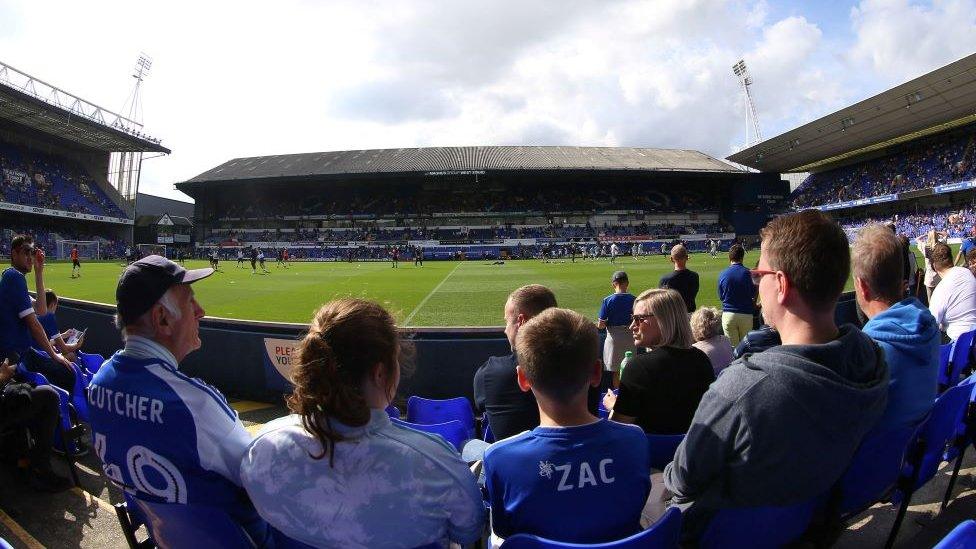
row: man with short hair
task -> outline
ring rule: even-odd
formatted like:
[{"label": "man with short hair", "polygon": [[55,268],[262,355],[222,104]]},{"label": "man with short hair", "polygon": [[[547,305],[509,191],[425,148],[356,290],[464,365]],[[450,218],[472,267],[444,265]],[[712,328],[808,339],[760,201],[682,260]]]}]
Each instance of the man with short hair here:
[{"label": "man with short hair", "polygon": [[689,313],[695,312],[696,306],[695,300],[699,289],[699,277],[696,272],[689,270],[686,266],[689,256],[686,247],[682,244],[677,244],[672,248],[669,260],[674,264],[674,271],[661,277],[659,283],[659,288],[668,288],[676,290],[682,297]]},{"label": "man with short hair", "polygon": [[901,241],[888,227],[876,224],[863,227],[859,232],[851,253],[856,301],[869,319],[862,331],[876,341],[884,352],[890,377],[887,409],[875,428],[879,431],[916,424],[928,413],[937,394],[940,334],[936,320],[914,296],[903,299],[904,289],[901,269],[903,262]]},{"label": "man with short hair", "polygon": [[179,371],[178,366],[186,356],[200,347],[199,320],[205,315],[189,285],[214,273],[211,268],[187,270],[161,256],[151,255],[128,266],[119,280],[116,292],[118,311],[116,321],[126,344],[96,372],[89,389],[89,406],[95,448],[107,477],[137,497],[159,502],[209,505],[223,508],[245,528],[260,547],[267,527],[257,516],[241,487],[239,466],[251,438],[235,412],[216,389]]},{"label": "man with short hair", "polygon": [[700,537],[714,513],[724,508],[796,505],[826,493],[842,475],[863,438],[883,414],[887,402],[888,374],[882,350],[854,325],[835,326],[833,310],[850,274],[850,254],[845,233],[833,220],[815,209],[774,218],[762,231],[759,267],[751,272],[761,300],[763,318],[780,334],[783,345],[735,360],[709,388],[701,400],[688,433],[664,473],[665,486],[673,496],[672,503],[683,507],[683,537],[690,543]]},{"label": "man with short hair", "polygon": [[967,238],[963,238],[958,252],[953,265],[966,267],[966,256],[970,250],[976,249],[976,225],[970,228],[970,237]]},{"label": "man with short hair", "polygon": [[937,242],[932,249],[929,258],[932,267],[941,279],[931,294],[929,302],[929,310],[939,324],[940,328],[953,342],[961,335],[976,328],[976,279],[967,268],[953,266],[950,246],[942,242]]},{"label": "man with short hair", "polygon": [[752,329],[756,287],[752,282],[749,270],[743,266],[744,250],[740,245],[734,244],[729,251],[730,265],[719,274],[718,281],[718,293],[722,303],[722,327],[725,334],[734,345],[738,344]]},{"label": "man with short hair", "polygon": [[518,288],[509,295],[504,308],[505,333],[513,353],[505,356],[489,358],[477,371],[474,378],[474,394],[476,408],[485,415],[497,441],[534,428],[539,425],[539,412],[533,393],[522,391],[519,386],[516,374],[517,357],[515,351],[516,337],[521,326],[533,317],[549,308],[557,306],[555,295],[545,286],[533,284]]},{"label": "man with short hair", "polygon": [[[25,275],[34,270],[36,290],[42,300],[45,292],[43,274],[45,257],[43,251],[34,247],[32,237],[25,235],[16,235],[11,242],[11,265],[0,277],[0,359],[7,358],[12,366],[22,361],[29,370],[42,374],[52,383],[70,393],[74,392],[75,374],[71,362],[57,352],[46,335],[31,302]],[[30,351],[33,342],[36,348],[47,353],[49,358],[42,357]]]},{"label": "man with short hair", "polygon": [[491,505],[493,537],[506,538],[514,534],[525,533],[568,543],[604,543],[624,538],[640,531],[641,513],[650,489],[650,454],[646,436],[639,427],[599,419],[588,411],[588,389],[601,383],[602,368],[599,358],[599,336],[595,325],[580,314],[566,309],[548,308],[523,325],[516,336],[516,347],[519,360],[517,379],[522,390],[532,392],[537,400],[541,423],[538,427],[492,445],[485,453],[484,468],[488,498]]},{"label": "man with short hair", "polygon": [[70,253],[70,257],[72,261],[72,271],[71,278],[80,277],[81,266],[79,258],[79,253],[78,248],[76,243],[72,248]]}]

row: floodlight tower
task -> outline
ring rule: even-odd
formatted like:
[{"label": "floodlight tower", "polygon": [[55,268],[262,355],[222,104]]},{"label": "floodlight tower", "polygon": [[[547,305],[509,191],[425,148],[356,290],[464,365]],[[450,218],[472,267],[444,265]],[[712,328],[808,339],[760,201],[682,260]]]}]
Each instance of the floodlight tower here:
[{"label": "floodlight tower", "polygon": [[[133,208],[138,190],[141,167],[143,156],[141,151],[124,151],[113,153],[110,158],[109,181]],[[152,63],[152,59],[144,53],[139,54],[132,76],[135,80],[133,89],[122,110],[127,118],[116,121],[122,130],[128,133],[139,134],[143,127],[142,120],[143,113],[142,108],[141,93],[142,85],[150,70]]]},{"label": "floodlight tower", "polygon": [[[746,141],[746,147],[751,146],[762,141],[762,136],[758,114],[750,91],[750,87],[753,83],[743,58],[732,66],[734,74],[737,78],[741,87],[744,96],[746,116],[746,129],[745,133]],[[752,137],[750,140],[750,127],[752,131]]]}]

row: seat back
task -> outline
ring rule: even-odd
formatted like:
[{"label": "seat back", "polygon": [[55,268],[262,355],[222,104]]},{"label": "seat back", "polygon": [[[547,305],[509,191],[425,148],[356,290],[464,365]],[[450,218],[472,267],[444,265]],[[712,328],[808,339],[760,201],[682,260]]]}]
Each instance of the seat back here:
[{"label": "seat back", "polygon": [[661,435],[648,433],[647,436],[650,449],[652,469],[662,471],[666,465],[672,462],[676,451],[678,447],[685,438],[685,434],[673,435]]},{"label": "seat back", "polygon": [[469,432],[468,438],[474,438],[475,421],[470,403],[467,398],[461,397],[439,400],[410,396],[407,403],[407,421],[416,424],[435,424],[458,420]]},{"label": "seat back", "polygon": [[493,433],[491,429],[490,423],[486,417],[483,421],[484,425],[482,436],[482,440],[490,444],[496,441]]},{"label": "seat back", "polygon": [[947,387],[950,375],[952,351],[954,346],[952,342],[940,345],[940,353],[938,374],[939,378],[938,381],[940,392]]},{"label": "seat back", "polygon": [[735,548],[765,549],[779,548],[797,542],[807,530],[819,505],[823,503],[825,497],[819,497],[812,500],[795,505],[780,507],[758,507],[725,509],[718,511],[712,519],[700,541],[700,547],[708,548],[737,549]]},{"label": "seat back", "polygon": [[871,433],[862,442],[846,471],[836,486],[840,497],[836,511],[842,519],[859,513],[879,501],[894,488],[902,471],[908,446],[919,427],[914,425],[892,429],[881,433]]},{"label": "seat back", "polygon": [[435,424],[418,424],[391,418],[391,420],[394,424],[419,431],[440,435],[443,439],[454,447],[460,452],[464,442],[471,438],[468,434],[468,430],[458,420]]},{"label": "seat back", "polygon": [[400,410],[392,403],[387,406],[385,410],[388,415],[391,419],[400,419],[401,415],[400,414]]},{"label": "seat back", "polygon": [[[272,546],[276,549],[314,549],[314,546],[305,543],[287,536],[276,529],[270,527],[271,539],[274,541]],[[432,543],[415,548],[416,549],[438,549],[443,546],[439,543]]]},{"label": "seat back", "polygon": [[566,543],[551,540],[528,534],[517,534],[507,538],[501,547],[505,549],[546,549],[575,548],[600,549],[666,549],[677,548],[681,529],[681,512],[676,508],[672,507],[651,527],[627,538],[613,542],[590,544]]},{"label": "seat back", "polygon": [[134,502],[145,518],[148,531],[158,547],[167,548],[192,547],[247,548],[256,546],[240,525],[235,522],[225,511],[220,508],[202,505],[171,503],[155,503],[132,497],[129,502]]},{"label": "seat back", "polygon": [[932,549],[964,549],[976,547],[976,520],[967,520],[958,525]]},{"label": "seat back", "polygon": [[961,334],[952,346],[951,356],[947,370],[941,370],[946,372],[946,377],[944,385],[947,387],[955,386],[959,381],[963,370],[968,366],[976,331],[971,331]]},{"label": "seat back", "polygon": [[950,388],[936,399],[933,409],[919,430],[913,447],[911,459],[912,474],[915,479],[914,488],[916,489],[927,482],[937,473],[938,467],[944,459],[944,452],[954,440],[975,386],[969,383]]},{"label": "seat back", "polygon": [[79,363],[87,373],[93,374],[97,372],[105,361],[105,358],[99,354],[91,354],[78,351],[77,354]]}]

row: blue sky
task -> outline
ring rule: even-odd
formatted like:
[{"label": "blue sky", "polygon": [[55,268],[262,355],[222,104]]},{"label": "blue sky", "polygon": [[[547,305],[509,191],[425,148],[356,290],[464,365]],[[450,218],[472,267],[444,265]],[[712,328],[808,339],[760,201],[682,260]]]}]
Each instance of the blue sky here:
[{"label": "blue sky", "polygon": [[161,138],[174,154],[144,163],[143,191],[180,198],[172,186],[234,157],[346,149],[464,145],[560,145],[689,148],[723,158],[744,141],[744,109],[730,66],[744,56],[755,82],[753,89],[764,135],[768,138],[976,51],[976,0],[862,0],[854,2],[789,2],[732,0],[431,0],[233,1],[135,3],[118,0],[89,2],[0,0],[0,60],[110,109],[121,109],[132,86],[131,68],[141,51],[155,59],[143,95],[146,132]]}]

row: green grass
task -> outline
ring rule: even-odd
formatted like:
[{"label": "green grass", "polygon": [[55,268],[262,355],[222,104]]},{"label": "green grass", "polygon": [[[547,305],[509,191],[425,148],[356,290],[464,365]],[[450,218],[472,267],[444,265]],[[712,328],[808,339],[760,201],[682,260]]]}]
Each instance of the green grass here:
[{"label": "green grass", "polygon": [[[451,262],[429,261],[416,269],[411,262],[404,262],[394,271],[389,263],[292,263],[289,269],[275,267],[273,260],[267,263],[271,275],[252,275],[250,268],[238,269],[234,260],[221,262],[221,272],[194,285],[198,300],[208,315],[238,319],[307,323],[318,306],[332,299],[349,296],[372,299],[384,305],[404,326],[498,326],[503,324],[502,311],[506,297],[515,288],[528,283],[542,283],[554,291],[560,304],[595,319],[602,299],[612,291],[609,281],[613,271],[622,269],[628,272],[633,294],[657,286],[659,277],[673,269],[665,256],[653,256],[635,260],[629,257],[619,258],[614,265],[607,260],[543,263],[537,260],[508,261],[503,265],[493,265],[480,261]],[[83,262],[83,277],[70,279],[70,263],[52,262],[45,269],[45,283],[61,296],[113,304],[116,284],[122,268],[118,262]],[[696,304],[720,307],[717,292],[717,275],[729,264],[724,253],[713,259],[706,254],[693,254],[688,267],[699,273],[701,285]],[[754,251],[747,254],[744,264],[751,267],[759,257]],[[187,268],[206,267],[207,261],[187,261]]]}]

